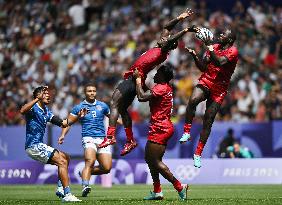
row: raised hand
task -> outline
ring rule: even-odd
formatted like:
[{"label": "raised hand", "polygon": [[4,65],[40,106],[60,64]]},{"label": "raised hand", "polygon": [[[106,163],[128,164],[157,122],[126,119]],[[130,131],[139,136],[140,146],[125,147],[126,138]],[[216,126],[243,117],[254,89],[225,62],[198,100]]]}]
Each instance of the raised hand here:
[{"label": "raised hand", "polygon": [[58,139],[58,144],[63,144],[64,140],[64,136],[62,134]]},{"label": "raised hand", "polygon": [[85,115],[89,113],[89,109],[87,108],[82,108],[78,113],[78,117],[81,118],[85,116]]},{"label": "raised hand", "polygon": [[194,13],[192,10],[187,8],[185,11],[186,12],[184,12],[178,16],[178,19],[182,20],[190,16]]},{"label": "raised hand", "polygon": [[212,39],[207,31],[204,31],[203,40],[203,41],[206,46],[210,45],[212,41]]}]

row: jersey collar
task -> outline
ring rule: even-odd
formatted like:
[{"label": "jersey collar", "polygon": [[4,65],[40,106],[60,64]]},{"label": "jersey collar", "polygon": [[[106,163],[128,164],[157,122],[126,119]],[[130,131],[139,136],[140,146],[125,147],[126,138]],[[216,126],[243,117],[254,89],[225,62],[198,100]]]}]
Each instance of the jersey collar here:
[{"label": "jersey collar", "polygon": [[97,100],[95,99],[94,103],[91,103],[86,100],[84,100],[84,103],[90,105],[96,105]]},{"label": "jersey collar", "polygon": [[[36,103],[37,107],[43,111],[45,110],[41,107],[40,107],[38,103]],[[44,106],[45,106],[45,105],[44,104]]]}]

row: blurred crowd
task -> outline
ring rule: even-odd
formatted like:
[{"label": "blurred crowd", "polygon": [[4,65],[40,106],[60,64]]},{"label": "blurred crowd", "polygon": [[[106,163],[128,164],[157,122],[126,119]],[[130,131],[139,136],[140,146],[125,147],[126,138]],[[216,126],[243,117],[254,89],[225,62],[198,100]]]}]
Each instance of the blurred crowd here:
[{"label": "blurred crowd", "polygon": [[[0,0],[0,125],[14,125],[24,123],[18,111],[21,105],[31,99],[33,89],[40,85],[48,85],[53,97],[53,101],[51,105],[54,114],[65,117],[73,105],[79,103],[83,98],[83,84],[93,80],[97,86],[97,98],[108,103],[114,88],[122,78],[123,74],[138,56],[155,45],[163,26],[166,22],[179,14],[188,7],[194,10],[194,15],[176,26],[175,32],[192,24],[209,28],[217,36],[225,26],[233,26],[237,31],[238,35],[236,45],[239,49],[240,57],[236,70],[232,77],[229,93],[225,99],[221,109],[217,116],[217,120],[243,122],[253,121],[260,122],[278,119],[282,119],[282,38],[282,7],[271,5],[265,2],[261,6],[254,1],[245,7],[240,1],[236,2],[231,10],[211,10],[206,1],[152,0],[111,0],[107,1],[99,0],[24,0],[16,1]],[[175,68],[175,77],[173,84],[175,88],[173,121],[177,122],[183,118],[187,102],[200,74],[191,57],[185,50],[185,46],[195,48],[197,52],[204,54],[203,46],[193,35],[188,33],[181,40],[177,49],[171,52],[168,60]],[[135,122],[142,122],[150,116],[148,104],[140,103],[136,100],[131,107],[131,114]],[[196,120],[200,120],[206,107],[204,102],[197,107]]]}]

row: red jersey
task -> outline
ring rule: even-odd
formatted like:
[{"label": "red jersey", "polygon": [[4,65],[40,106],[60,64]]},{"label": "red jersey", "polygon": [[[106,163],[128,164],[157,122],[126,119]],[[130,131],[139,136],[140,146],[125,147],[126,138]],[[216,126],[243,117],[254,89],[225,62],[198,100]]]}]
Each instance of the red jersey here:
[{"label": "red jersey", "polygon": [[[215,54],[218,56],[223,56],[227,57],[229,62],[226,64],[222,66],[218,66],[212,62],[208,63],[207,70],[203,73],[199,79],[199,81],[204,81],[212,86],[217,85],[223,87],[227,89],[229,85],[231,77],[235,69],[238,59],[238,52],[237,48],[233,46],[224,50],[220,50],[220,44],[214,44],[213,46]],[[205,55],[210,56],[210,52],[208,50]]]},{"label": "red jersey", "polygon": [[171,118],[171,114],[173,103],[173,91],[172,87],[168,84],[156,84],[151,90],[151,91],[153,95],[149,102],[150,107],[151,117],[150,123],[151,123],[150,127],[155,127],[159,129],[167,129],[167,128],[172,126],[172,123],[170,119]]},{"label": "red jersey", "polygon": [[142,83],[144,84],[147,74],[157,66],[166,60],[168,55],[168,52],[162,52],[161,48],[157,47],[150,49],[141,55],[134,63],[130,68],[124,75],[124,79],[126,79],[130,76],[132,76],[137,67],[140,74],[142,79]]}]

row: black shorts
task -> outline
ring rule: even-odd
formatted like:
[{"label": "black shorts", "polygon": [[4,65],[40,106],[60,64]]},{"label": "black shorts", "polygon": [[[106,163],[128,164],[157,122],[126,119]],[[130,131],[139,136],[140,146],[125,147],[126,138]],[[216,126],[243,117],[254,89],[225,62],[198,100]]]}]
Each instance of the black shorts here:
[{"label": "black shorts", "polygon": [[124,107],[124,108],[128,108],[132,103],[136,95],[136,83],[134,78],[133,77],[129,77],[128,79],[122,81],[117,87],[117,89],[121,92],[122,96],[122,103]]}]

